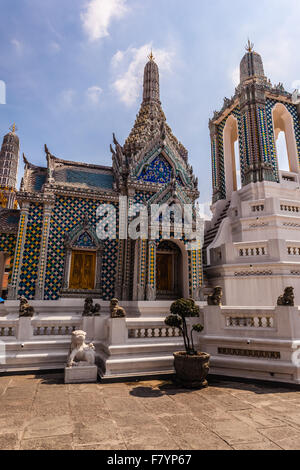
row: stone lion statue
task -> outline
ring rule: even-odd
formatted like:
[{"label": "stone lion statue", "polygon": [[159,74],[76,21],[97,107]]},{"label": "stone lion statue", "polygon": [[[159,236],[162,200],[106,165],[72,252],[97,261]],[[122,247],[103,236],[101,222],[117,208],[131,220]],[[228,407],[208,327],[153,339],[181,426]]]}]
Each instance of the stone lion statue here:
[{"label": "stone lion statue", "polygon": [[98,304],[93,305],[93,298],[91,297],[87,297],[85,300],[84,307],[83,316],[91,316],[95,315],[96,316],[100,315],[101,306]]},{"label": "stone lion statue", "polygon": [[215,287],[212,294],[208,295],[207,301],[209,306],[210,305],[217,306],[221,306],[222,304],[222,302],[221,302],[223,294],[222,287],[218,286],[216,287]]},{"label": "stone lion statue", "polygon": [[284,289],[284,294],[278,297],[277,304],[279,306],[294,306],[294,288],[292,287],[288,287]]},{"label": "stone lion statue", "polygon": [[119,300],[115,298],[113,298],[110,303],[110,308],[111,318],[124,318],[126,315],[125,309],[120,306],[119,305]]},{"label": "stone lion statue", "polygon": [[85,342],[86,336],[86,332],[79,330],[75,330],[72,334],[71,344],[71,348],[67,364],[68,367],[79,366],[93,366],[95,363],[95,348],[92,343],[86,344]]},{"label": "stone lion statue", "polygon": [[32,317],[34,314],[34,308],[31,306],[30,305],[28,301],[25,297],[26,296],[21,296],[19,300],[20,300],[19,311],[19,316],[22,317]]}]

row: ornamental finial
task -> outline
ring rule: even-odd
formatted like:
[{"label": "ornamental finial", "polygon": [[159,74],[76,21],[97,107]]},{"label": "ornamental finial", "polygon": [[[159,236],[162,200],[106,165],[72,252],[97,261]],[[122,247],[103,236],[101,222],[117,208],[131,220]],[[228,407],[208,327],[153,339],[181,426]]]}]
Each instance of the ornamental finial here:
[{"label": "ornamental finial", "polygon": [[152,49],[151,48],[151,52],[149,56],[148,55],[148,59],[151,61],[154,61],[155,59],[153,55]]},{"label": "ornamental finial", "polygon": [[246,46],[245,47],[246,51],[249,53],[253,52],[254,48],[254,43],[251,42],[249,38],[248,41],[248,42]]},{"label": "ornamental finial", "polygon": [[14,133],[19,129],[17,128],[15,123],[13,123],[13,124],[9,129]]}]

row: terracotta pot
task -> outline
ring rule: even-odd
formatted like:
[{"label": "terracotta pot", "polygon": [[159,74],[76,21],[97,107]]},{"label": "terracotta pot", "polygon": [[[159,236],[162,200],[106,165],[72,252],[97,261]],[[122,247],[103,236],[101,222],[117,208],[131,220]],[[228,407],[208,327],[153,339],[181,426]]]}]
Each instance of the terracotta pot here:
[{"label": "terracotta pot", "polygon": [[200,352],[194,355],[189,355],[185,352],[174,352],[174,365],[176,372],[176,378],[178,382],[182,385],[187,388],[196,388],[207,387],[208,385],[206,378],[208,374],[209,370],[209,365],[210,355],[206,353]]}]

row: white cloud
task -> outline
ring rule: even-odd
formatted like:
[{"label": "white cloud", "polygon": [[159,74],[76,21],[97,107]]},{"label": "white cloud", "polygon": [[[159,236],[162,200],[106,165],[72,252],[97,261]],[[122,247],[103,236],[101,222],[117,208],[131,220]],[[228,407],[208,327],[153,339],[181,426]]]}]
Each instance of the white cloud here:
[{"label": "white cloud", "polygon": [[11,43],[14,47],[17,52],[20,53],[23,51],[23,46],[22,42],[18,40],[15,38],[14,37],[11,41]]},{"label": "white cloud", "polygon": [[211,201],[206,201],[208,202],[200,203],[198,205],[200,217],[204,219],[205,220],[211,220],[212,216],[212,213],[210,209],[211,203]]},{"label": "white cloud", "polygon": [[97,86],[91,86],[93,87],[89,87],[86,91],[86,95],[88,100],[91,104],[96,105],[99,103],[100,99],[100,95],[101,95],[103,91],[102,88],[101,88]]},{"label": "white cloud", "polygon": [[76,94],[75,90],[71,89],[65,89],[67,90],[63,90],[60,94],[60,103],[62,107],[70,107],[73,105]]},{"label": "white cloud", "polygon": [[240,69],[238,65],[231,73],[231,78],[234,85],[236,88],[239,85],[240,81]]},{"label": "white cloud", "polygon": [[59,53],[61,49],[60,45],[56,41],[52,41],[49,46],[49,51],[54,54]]},{"label": "white cloud", "polygon": [[108,29],[113,19],[120,19],[127,13],[128,9],[126,4],[126,0],[89,0],[86,4],[82,13],[81,18],[84,30],[88,36],[90,41],[94,41],[100,39],[109,35]]},{"label": "white cloud", "polygon": [[[150,43],[137,48],[130,47],[125,51],[118,51],[113,57],[111,63],[115,78],[113,82],[112,86],[119,96],[120,100],[127,105],[130,106],[138,100],[142,90],[142,84],[143,70],[152,47]],[[153,54],[158,65],[161,73],[170,72],[172,68],[173,61],[175,55],[173,50],[169,49],[153,49]]]}]

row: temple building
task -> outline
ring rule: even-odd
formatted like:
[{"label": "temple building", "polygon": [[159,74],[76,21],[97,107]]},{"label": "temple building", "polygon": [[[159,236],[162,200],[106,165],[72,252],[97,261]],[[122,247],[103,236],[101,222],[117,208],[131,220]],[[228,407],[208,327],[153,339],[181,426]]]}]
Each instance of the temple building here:
[{"label": "temple building", "polygon": [[[300,132],[299,116],[300,110],[297,93],[289,94],[280,83],[274,87],[265,75],[262,57],[253,50],[253,45],[249,42],[240,66],[240,82],[232,98],[225,98],[222,109],[215,113],[209,124],[211,137],[213,198],[212,203],[213,219],[206,224],[204,251],[205,276],[210,286],[222,286],[224,294],[223,304],[234,306],[274,306],[279,294],[288,286],[294,287],[296,305],[300,304],[300,195],[299,182]],[[282,132],[285,138],[287,161],[285,167],[281,167],[277,143]]]},{"label": "temple building", "polygon": [[[133,128],[122,147],[113,135],[112,166],[72,162],[55,157],[45,145],[46,167],[40,167],[33,164],[23,155],[25,169],[20,191],[15,190],[19,157],[19,142],[15,127],[4,137],[0,158],[0,184],[1,198],[0,225],[0,285],[3,297],[14,300],[23,295],[29,300],[54,300],[64,297],[84,297],[88,295],[105,300],[116,297],[122,300],[142,300],[173,299],[181,296],[199,298],[202,279],[201,249],[187,251],[184,237],[174,237],[172,230],[169,240],[162,240],[161,233],[154,240],[147,237],[135,240],[118,235],[126,224],[124,217],[133,203],[142,203],[150,211],[150,205],[194,204],[199,195],[198,182],[189,163],[187,149],[176,139],[168,125],[160,102],[159,71],[151,53],[144,71],[143,100]],[[107,203],[115,208],[115,213],[109,221],[98,214],[98,207]],[[106,239],[99,239],[97,234],[102,223],[107,235]]]}]

